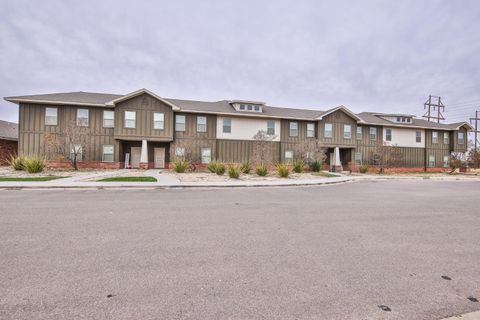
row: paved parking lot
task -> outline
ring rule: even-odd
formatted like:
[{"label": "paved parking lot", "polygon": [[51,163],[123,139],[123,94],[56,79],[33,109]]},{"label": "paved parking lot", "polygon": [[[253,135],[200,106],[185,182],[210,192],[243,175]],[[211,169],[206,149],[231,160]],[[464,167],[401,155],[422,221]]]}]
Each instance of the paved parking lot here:
[{"label": "paved parking lot", "polygon": [[214,190],[72,190],[66,191],[0,190],[0,319],[435,319],[480,309],[480,303],[471,300],[480,299],[480,182],[432,181],[407,181],[363,182],[319,187],[218,189]]}]

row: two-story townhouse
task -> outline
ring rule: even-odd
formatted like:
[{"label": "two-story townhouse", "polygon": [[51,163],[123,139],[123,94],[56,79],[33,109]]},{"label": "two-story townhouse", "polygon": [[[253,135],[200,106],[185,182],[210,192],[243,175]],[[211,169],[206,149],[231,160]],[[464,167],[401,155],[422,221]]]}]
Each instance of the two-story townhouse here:
[{"label": "two-story townhouse", "polygon": [[[144,88],[126,95],[119,95],[79,92],[9,97],[4,99],[19,104],[19,154],[47,156],[46,147],[46,135],[51,134],[64,135],[68,126],[78,126],[88,131],[89,138],[81,157],[83,167],[119,168],[123,167],[144,168],[165,168],[174,157],[187,156],[195,162],[204,164],[214,160],[236,163],[252,160],[256,132],[264,130],[271,138],[269,143],[273,161],[290,163],[302,156],[300,151],[303,145],[313,142],[320,144],[327,152],[326,164],[333,169],[340,170],[352,162],[370,164],[372,152],[378,144],[395,145],[401,149],[404,159],[402,166],[416,168],[435,168],[444,167],[451,152],[467,152],[467,132],[472,129],[467,123],[441,124],[418,119],[411,115],[363,112],[357,115],[342,105],[325,111],[273,107],[259,101],[227,100],[212,102],[162,98]],[[72,146],[64,145],[67,150]]]}]

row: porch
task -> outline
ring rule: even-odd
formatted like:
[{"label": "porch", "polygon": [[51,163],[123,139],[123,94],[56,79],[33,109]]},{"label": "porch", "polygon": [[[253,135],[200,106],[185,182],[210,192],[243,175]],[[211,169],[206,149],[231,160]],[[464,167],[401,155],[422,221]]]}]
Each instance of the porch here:
[{"label": "porch", "polygon": [[165,168],[170,159],[170,142],[162,142],[142,140],[136,141],[127,141],[123,140],[120,141],[119,156],[121,162],[125,163],[124,168],[157,169]]},{"label": "porch", "polygon": [[344,170],[348,169],[348,164],[352,161],[353,157],[354,147],[329,147],[327,149],[325,162],[328,166],[331,172],[340,172]]}]

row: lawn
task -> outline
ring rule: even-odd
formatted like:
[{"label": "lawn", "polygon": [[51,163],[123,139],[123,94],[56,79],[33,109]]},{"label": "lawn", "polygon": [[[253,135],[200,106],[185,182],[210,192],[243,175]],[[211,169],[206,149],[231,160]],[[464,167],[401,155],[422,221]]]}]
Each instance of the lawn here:
[{"label": "lawn", "polygon": [[334,177],[338,177],[339,176],[331,173],[325,172],[316,172],[311,174],[314,174],[312,175],[318,176],[330,178]]},{"label": "lawn", "polygon": [[145,176],[128,176],[124,177],[114,177],[106,178],[98,180],[96,181],[107,182],[157,182],[157,179],[153,177]]},{"label": "lawn", "polygon": [[63,178],[67,178],[66,177],[60,176],[42,176],[38,177],[0,177],[0,182],[13,182],[17,181],[26,182],[41,182],[54,180]]}]

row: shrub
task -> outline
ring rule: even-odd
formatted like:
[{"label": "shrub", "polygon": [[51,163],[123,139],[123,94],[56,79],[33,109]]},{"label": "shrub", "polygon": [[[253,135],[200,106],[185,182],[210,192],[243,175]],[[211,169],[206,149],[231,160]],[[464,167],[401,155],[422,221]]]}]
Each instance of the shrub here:
[{"label": "shrub", "polygon": [[278,164],[276,168],[277,168],[277,172],[279,176],[283,178],[287,178],[289,176],[290,172],[290,171],[287,165],[285,164]]},{"label": "shrub", "polygon": [[361,164],[359,167],[359,172],[362,173],[367,173],[369,168],[368,164]]},{"label": "shrub", "polygon": [[43,171],[46,166],[46,162],[44,159],[34,156],[30,157],[24,158],[23,165],[24,170],[28,172],[29,173],[38,173]]},{"label": "shrub", "polygon": [[185,173],[190,167],[190,163],[188,160],[180,159],[179,159],[174,161],[173,166],[174,171],[178,173]]},{"label": "shrub", "polygon": [[248,161],[243,163],[242,163],[240,167],[240,171],[245,174],[251,173],[250,172],[252,168],[249,162]]},{"label": "shrub", "polygon": [[257,167],[256,168],[256,174],[259,176],[266,176],[268,173],[268,171],[266,167],[262,165]]},{"label": "shrub", "polygon": [[298,160],[294,162],[293,167],[293,171],[296,173],[302,173],[304,171],[305,167],[304,161],[302,160]]},{"label": "shrub", "polygon": [[212,173],[215,173],[216,162],[214,161],[210,162],[209,162],[207,166],[208,171]]},{"label": "shrub", "polygon": [[234,179],[238,179],[240,176],[241,171],[239,167],[235,166],[230,166],[228,169],[228,174],[230,178]]},{"label": "shrub", "polygon": [[224,164],[220,162],[216,162],[215,166],[215,170],[214,172],[218,175],[223,175],[225,173],[226,169]]},{"label": "shrub", "polygon": [[8,163],[13,169],[18,170],[24,170],[24,164],[25,158],[20,156],[16,157],[14,156],[10,156],[8,160]]},{"label": "shrub", "polygon": [[320,172],[322,167],[322,163],[318,161],[311,162],[309,166],[311,171],[316,172]]}]

